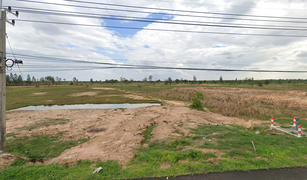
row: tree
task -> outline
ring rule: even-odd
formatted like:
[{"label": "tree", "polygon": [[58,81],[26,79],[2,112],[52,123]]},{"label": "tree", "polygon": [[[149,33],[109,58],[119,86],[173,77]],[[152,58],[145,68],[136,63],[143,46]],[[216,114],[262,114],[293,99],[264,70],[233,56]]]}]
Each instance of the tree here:
[{"label": "tree", "polygon": [[26,84],[30,85],[32,83],[31,78],[31,77],[28,73],[27,77]]},{"label": "tree", "polygon": [[50,76],[46,76],[45,79],[46,81],[50,82],[51,85],[55,84],[55,81],[54,77]]},{"label": "tree", "polygon": [[33,75],[32,77],[32,82],[35,83],[36,81],[36,79]]},{"label": "tree", "polygon": [[171,85],[172,81],[171,77],[168,78],[168,79],[168,80]]},{"label": "tree", "polygon": [[56,80],[56,84],[61,84],[61,78],[60,77],[56,77],[55,80]]},{"label": "tree", "polygon": [[146,76],[143,80],[143,82],[145,82],[146,84],[147,80],[147,78]]},{"label": "tree", "polygon": [[220,77],[220,81],[219,79],[220,83],[223,83],[223,79],[221,75]]},{"label": "tree", "polygon": [[189,108],[194,109],[201,110],[199,111],[204,111],[204,106],[202,102],[203,98],[204,100],[204,96],[201,92],[197,92],[193,95],[195,96],[190,99],[192,99],[192,103],[189,107]]},{"label": "tree", "polygon": [[75,77],[73,77],[73,83],[76,85],[78,85],[78,79]]},{"label": "tree", "polygon": [[19,75],[18,78],[18,85],[22,85],[23,83],[23,79],[21,75]]},{"label": "tree", "polygon": [[43,78],[42,76],[40,79],[40,83],[41,81],[44,85],[45,80],[44,76]]},{"label": "tree", "polygon": [[178,84],[180,81],[179,79],[176,79],[175,82],[176,83]]},{"label": "tree", "polygon": [[149,78],[148,78],[151,83],[152,81],[153,76],[151,75],[149,75]]},{"label": "tree", "polygon": [[8,75],[6,75],[6,86],[10,84],[11,83],[10,80],[10,76]]},{"label": "tree", "polygon": [[195,84],[197,80],[196,76],[194,74],[193,79],[193,83]]},{"label": "tree", "polygon": [[264,83],[266,85],[267,85],[271,82],[269,80],[265,80]]},{"label": "tree", "polygon": [[90,78],[90,84],[93,84],[93,78]]}]

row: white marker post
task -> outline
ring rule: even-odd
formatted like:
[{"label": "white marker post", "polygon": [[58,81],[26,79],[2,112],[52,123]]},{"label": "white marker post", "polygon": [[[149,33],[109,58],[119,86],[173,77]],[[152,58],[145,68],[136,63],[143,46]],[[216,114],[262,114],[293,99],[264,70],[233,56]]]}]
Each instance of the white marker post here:
[{"label": "white marker post", "polygon": [[273,129],[274,119],[275,118],[271,117],[271,124],[270,129],[272,130]]},{"label": "white marker post", "polygon": [[298,138],[302,137],[301,136],[301,125],[299,125],[298,128]]},{"label": "white marker post", "polygon": [[296,117],[294,116],[293,122],[293,126],[296,126]]}]

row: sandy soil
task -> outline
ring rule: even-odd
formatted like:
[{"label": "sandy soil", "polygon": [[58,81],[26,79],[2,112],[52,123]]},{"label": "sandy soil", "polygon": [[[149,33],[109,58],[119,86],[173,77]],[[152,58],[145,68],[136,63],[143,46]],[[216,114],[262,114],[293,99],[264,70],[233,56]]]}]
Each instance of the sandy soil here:
[{"label": "sandy soil", "polygon": [[99,93],[97,92],[85,92],[81,93],[76,93],[69,95],[74,97],[87,96],[95,96]]},{"label": "sandy soil", "polygon": [[42,92],[38,93],[32,93],[33,96],[37,96],[44,95],[48,92]]},{"label": "sandy soil", "polygon": [[[132,159],[136,148],[141,148],[141,143],[144,139],[141,134],[152,125],[158,125],[154,129],[151,135],[151,141],[156,140],[169,140],[183,136],[174,132],[178,130],[186,135],[189,134],[189,128],[196,128],[198,125],[210,123],[213,125],[220,124],[234,124],[243,125],[246,120],[238,118],[227,117],[207,111],[205,112],[189,109],[184,102],[174,101],[167,101],[168,107],[145,107],[133,109],[111,109],[103,110],[99,109],[83,110],[59,110],[37,111],[11,111],[7,112],[7,133],[16,133],[16,137],[10,137],[7,139],[25,136],[30,136],[34,134],[54,134],[67,131],[63,138],[68,140],[84,138],[89,138],[89,141],[72,148],[65,151],[58,157],[44,161],[48,164],[53,163],[73,163],[80,159],[98,160],[115,160],[124,165]],[[62,118],[69,120],[67,124],[56,125],[30,130],[20,130],[21,127],[32,125],[38,122],[49,119],[55,119]],[[255,120],[254,123],[261,123]]]}]

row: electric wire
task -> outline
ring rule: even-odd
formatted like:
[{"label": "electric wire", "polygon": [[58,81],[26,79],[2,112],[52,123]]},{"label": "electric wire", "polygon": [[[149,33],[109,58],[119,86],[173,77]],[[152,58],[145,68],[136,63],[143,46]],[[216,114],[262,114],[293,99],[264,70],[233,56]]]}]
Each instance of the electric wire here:
[{"label": "electric wire", "polygon": [[[264,70],[256,69],[258,70],[250,69],[230,69],[220,68],[222,69],[216,68],[201,68],[181,67],[173,67],[157,66],[137,65],[127,64],[109,63],[93,62],[91,63],[97,64],[112,65],[114,66],[102,67],[97,66],[91,67],[86,68],[89,69],[148,69],[153,69],[158,70],[156,69],[163,70],[182,70],[209,71],[218,71],[235,72],[233,71],[240,72],[271,72],[290,73],[307,73],[307,71],[298,70],[296,71],[276,70]],[[53,67],[47,66],[49,67],[47,68],[55,68]]]},{"label": "electric wire", "polygon": [[[104,5],[120,7],[124,7],[140,9],[144,9],[157,10],[161,11],[161,10],[165,11],[178,12],[190,13],[205,14],[223,15],[238,16],[256,17],[269,18],[277,18],[294,19],[307,19],[307,18],[295,17],[289,17],[271,16],[253,15],[240,14],[232,13],[226,13],[208,12],[194,11],[186,10],[182,10],[163,8],[147,7],[141,6],[137,6],[118,4],[109,3],[95,2],[88,1],[72,0],[62,0],[64,1],[81,3],[85,4],[98,5]],[[41,3],[45,3],[47,2],[42,2],[30,0],[16,0],[18,1],[27,2]]]},{"label": "electric wire", "polygon": [[[265,25],[249,24],[236,23],[216,22],[195,21],[181,20],[168,19],[158,18],[140,17],[130,16],[126,16],[110,14],[102,14],[88,13],[72,11],[63,11],[37,8],[19,7],[15,7],[14,9],[20,12],[29,13],[40,14],[60,15],[66,16],[93,18],[107,18],[113,20],[125,20],[129,21],[135,19],[147,20],[160,21],[178,22],[191,23],[207,23],[216,24],[237,25],[258,26],[262,27],[262,26],[266,27]],[[278,27],[283,28],[281,27],[292,28],[307,28],[306,26],[291,26],[271,25],[271,24],[267,27]],[[69,13],[74,13],[72,14]]]},{"label": "electric wire", "polygon": [[[11,51],[13,55],[15,60],[16,60],[16,58],[12,49],[9,39],[7,34],[6,33],[6,37]],[[19,64],[17,64],[17,66],[22,77],[23,79],[23,75],[20,69]]]},{"label": "electric wire", "polygon": [[[219,19],[238,20],[259,21],[270,22],[279,22],[298,23],[307,23],[303,21],[285,21],[277,20],[259,19],[250,19],[245,18],[245,19],[240,18],[228,17],[221,17],[209,16],[205,16],[186,14],[178,14],[173,12],[175,11],[170,11],[172,12],[168,15],[179,16],[195,17],[202,18],[210,18]],[[152,13],[157,13],[155,12],[142,11],[134,10],[127,10],[121,9],[107,8],[97,7],[85,6],[73,5],[69,4],[53,3],[47,2],[33,1],[29,0],[31,1],[24,1],[27,2],[38,3],[43,4],[56,5],[61,6],[74,7],[92,9],[101,9],[115,11],[130,12],[139,13],[143,13],[147,14]],[[292,17],[286,18],[288,17],[277,17],[271,16],[269,17],[279,18],[284,19],[282,18],[291,19],[307,19],[307,18]],[[224,15],[229,15],[226,13],[221,13]],[[245,15],[243,16],[247,16],[249,15]],[[204,13],[206,12],[201,12]],[[14,7],[13,5],[12,7]],[[207,12],[206,14],[208,14]],[[253,16],[252,14],[251,16]]]},{"label": "electric wire", "polygon": [[[224,23],[204,24],[199,24],[203,22],[193,23],[189,23],[178,21],[172,21],[174,20],[166,21],[158,21],[143,19],[129,19],[131,18],[135,18],[137,17],[132,17],[120,18],[116,17],[98,16],[97,14],[89,16],[90,15],[84,15],[70,14],[64,13],[66,14],[60,13],[49,12],[29,11],[25,10],[24,12],[28,13],[43,14],[53,15],[64,16],[78,17],[93,18],[100,18],[114,20],[134,21],[139,22],[144,22],[157,23],[164,24],[183,25],[202,26],[210,27],[229,28],[238,28],[257,29],[261,29],[280,30],[292,30],[307,31],[307,27],[301,27],[305,29],[285,28],[280,28],[265,26],[267,27],[259,27],[253,25],[251,26],[240,26],[235,24],[229,25],[217,25],[220,24],[226,24]],[[86,13],[81,13],[84,14],[88,14]],[[21,11],[18,9],[17,9],[17,10]],[[230,24],[232,23],[227,23]]]},{"label": "electric wire", "polygon": [[[19,19],[14,19],[16,21],[25,22],[36,23],[53,24],[64,25],[75,26],[94,27],[104,28],[123,29],[143,30],[152,31],[171,32],[190,33],[209,34],[231,35],[235,35],[254,36],[273,37],[296,37],[298,38],[307,37],[307,35],[293,35],[273,34],[263,34],[251,33],[247,34],[243,33],[234,33],[224,32],[204,31],[193,31],[185,30],[165,29],[151,28],[131,27],[118,26],[98,25],[82,24],[63,22],[41,21],[37,20]],[[14,20],[12,19],[10,19],[8,20]]]}]

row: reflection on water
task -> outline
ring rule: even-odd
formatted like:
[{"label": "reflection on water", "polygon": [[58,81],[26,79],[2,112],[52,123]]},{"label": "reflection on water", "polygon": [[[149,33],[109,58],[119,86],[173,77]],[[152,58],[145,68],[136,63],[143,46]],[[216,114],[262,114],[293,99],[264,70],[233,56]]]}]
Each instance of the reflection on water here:
[{"label": "reflection on water", "polygon": [[126,108],[128,109],[141,107],[156,106],[161,106],[160,104],[156,103],[146,103],[134,104],[130,104],[126,103],[128,104],[86,104],[68,105],[61,105],[43,106],[31,106],[15,109],[13,110],[49,110],[68,109],[105,109],[122,108]]}]

